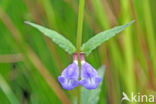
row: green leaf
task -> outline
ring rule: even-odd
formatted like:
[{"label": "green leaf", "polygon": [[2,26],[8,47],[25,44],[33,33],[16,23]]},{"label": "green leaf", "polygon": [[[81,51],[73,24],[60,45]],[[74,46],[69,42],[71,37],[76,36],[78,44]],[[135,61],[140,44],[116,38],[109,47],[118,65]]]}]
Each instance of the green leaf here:
[{"label": "green leaf", "polygon": [[118,33],[122,31],[127,27],[133,23],[134,23],[134,20],[132,21],[127,24],[120,26],[118,26],[109,30],[104,31],[104,32],[99,33],[90,39],[85,43],[82,45],[81,50],[83,52],[87,55],[89,55],[91,52],[92,51],[104,42],[109,39],[116,35]]},{"label": "green leaf", "polygon": [[30,25],[36,28],[37,29],[41,32],[48,37],[53,40],[53,42],[60,46],[62,48],[67,52],[70,54],[74,53],[76,49],[74,45],[67,39],[62,35],[58,33],[57,32],[50,29],[44,27],[37,24],[32,23],[28,21],[25,21],[25,23]]},{"label": "green leaf", "polygon": [[96,89],[92,90],[88,90],[83,87],[81,89],[81,104],[97,104],[99,100],[99,96],[101,91],[101,88],[103,80],[105,69],[104,65],[103,67],[102,65],[98,70],[98,74],[102,79],[101,83],[99,85]]}]

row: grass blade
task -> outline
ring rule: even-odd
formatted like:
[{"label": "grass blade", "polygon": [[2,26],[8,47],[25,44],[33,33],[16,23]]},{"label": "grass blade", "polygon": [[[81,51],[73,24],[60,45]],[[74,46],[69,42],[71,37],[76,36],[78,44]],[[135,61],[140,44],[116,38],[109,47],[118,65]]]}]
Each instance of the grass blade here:
[{"label": "grass blade", "polygon": [[5,80],[0,73],[0,87],[3,91],[9,100],[11,104],[20,104],[15,95],[14,94]]}]

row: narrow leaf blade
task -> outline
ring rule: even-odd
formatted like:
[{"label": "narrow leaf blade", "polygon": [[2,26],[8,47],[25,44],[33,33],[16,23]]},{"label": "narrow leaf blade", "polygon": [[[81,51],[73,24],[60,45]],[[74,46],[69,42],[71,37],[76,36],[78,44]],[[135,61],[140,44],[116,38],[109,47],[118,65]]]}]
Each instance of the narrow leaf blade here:
[{"label": "narrow leaf blade", "polygon": [[0,89],[2,89],[2,90],[10,102],[12,104],[20,104],[18,100],[15,95],[6,81],[0,73]]},{"label": "narrow leaf blade", "polygon": [[41,32],[46,36],[50,38],[51,40],[52,38],[52,41],[58,45],[63,49],[70,54],[74,53],[76,49],[74,45],[67,39],[63,36],[55,31],[52,30],[44,27],[37,24],[32,23],[28,21],[25,21],[26,24],[28,24],[37,29]]},{"label": "narrow leaf blade", "polygon": [[102,66],[98,69],[98,74],[102,79],[101,83],[99,85],[96,89],[92,90],[88,90],[83,87],[81,89],[81,104],[97,104],[99,100],[99,96],[101,91],[101,87],[103,82],[104,72],[105,72],[105,68],[106,67]]},{"label": "narrow leaf blade", "polygon": [[89,55],[91,52],[93,50],[103,43],[104,42],[109,39],[116,35],[118,33],[122,31],[127,27],[133,23],[134,23],[134,20],[132,21],[127,24],[115,27],[109,30],[107,30],[103,32],[99,33],[90,39],[85,43],[82,45],[81,50],[83,52],[87,55]]}]

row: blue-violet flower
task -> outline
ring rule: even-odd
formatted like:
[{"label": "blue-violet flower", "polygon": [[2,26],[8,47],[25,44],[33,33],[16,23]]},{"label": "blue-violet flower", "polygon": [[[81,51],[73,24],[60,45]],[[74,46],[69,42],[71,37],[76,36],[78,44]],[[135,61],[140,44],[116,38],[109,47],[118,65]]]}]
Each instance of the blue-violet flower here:
[{"label": "blue-violet flower", "polygon": [[101,77],[99,77],[97,72],[90,64],[86,62],[84,57],[84,53],[80,53],[81,67],[81,77],[80,84],[86,88],[90,90],[91,89],[96,89],[101,81],[102,80]]},{"label": "blue-violet flower", "polygon": [[75,52],[73,55],[73,63],[69,65],[69,66],[64,69],[61,75],[61,76],[58,77],[58,80],[64,89],[71,90],[79,85],[79,70],[77,58],[77,54]]},{"label": "blue-violet flower", "polygon": [[96,89],[101,81],[102,80],[98,75],[97,71],[88,63],[85,60],[84,53],[80,53],[81,69],[81,79],[79,82],[79,71],[78,62],[77,55],[78,57],[77,53],[74,53],[73,56],[73,63],[69,65],[69,66],[64,69],[61,75],[61,76],[58,77],[58,80],[64,89],[71,90],[76,87],[80,84],[86,88],[90,90],[91,89]]}]

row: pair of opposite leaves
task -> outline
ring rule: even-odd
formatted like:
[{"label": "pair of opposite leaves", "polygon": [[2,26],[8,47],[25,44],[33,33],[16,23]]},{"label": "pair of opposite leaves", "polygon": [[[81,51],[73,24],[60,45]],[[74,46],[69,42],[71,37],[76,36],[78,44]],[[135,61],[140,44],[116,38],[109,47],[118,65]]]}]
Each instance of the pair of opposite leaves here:
[{"label": "pair of opposite leaves", "polygon": [[[96,71],[91,65],[84,61],[81,61],[81,79],[79,82],[79,74],[77,62],[76,60],[66,68],[64,70],[61,75],[61,76],[58,77],[58,79],[61,84],[65,89],[70,90],[74,88],[80,84],[86,88],[89,89],[93,89],[97,87],[101,80],[101,78],[99,78]],[[105,41],[116,35],[118,33],[122,31],[127,27],[133,23],[134,23],[134,20],[127,24],[113,28],[97,34],[97,35],[94,36],[85,43],[83,44],[81,48],[81,52],[84,52],[87,57],[91,52]],[[70,54],[73,54],[76,50],[75,46],[67,39],[55,31],[49,29],[39,25],[26,21],[25,22],[25,23],[30,25],[36,28],[40,31],[45,35],[53,40],[53,42],[60,46],[62,48],[67,52]]]}]

